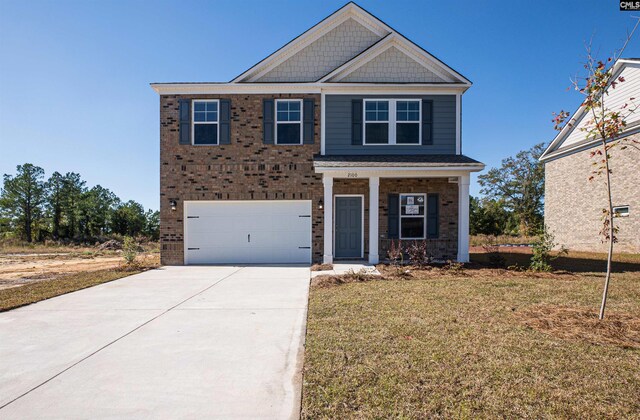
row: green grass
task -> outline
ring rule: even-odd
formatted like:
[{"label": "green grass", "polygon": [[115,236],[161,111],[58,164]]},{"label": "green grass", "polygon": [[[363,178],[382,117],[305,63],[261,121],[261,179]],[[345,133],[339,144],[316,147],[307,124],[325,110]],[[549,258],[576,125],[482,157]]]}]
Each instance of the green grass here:
[{"label": "green grass", "polygon": [[9,310],[64,294],[115,280],[147,270],[155,266],[151,265],[129,270],[116,269],[104,270],[76,273],[48,280],[41,281],[24,285],[0,290],[0,312]]},{"label": "green grass", "polygon": [[[614,274],[609,297],[609,318],[602,325],[602,334],[623,334],[621,343],[638,343],[638,347],[599,343],[586,328],[597,312],[602,290],[602,275],[588,273],[559,275],[519,273],[485,269],[467,270],[462,274],[434,270],[414,273],[410,279],[388,279],[312,288],[309,303],[305,358],[302,414],[304,418],[546,418],[640,418],[640,343],[640,323],[626,325],[621,319],[640,321],[640,278],[635,257],[630,257],[624,272]],[[583,322],[584,326],[569,323],[560,312],[541,323],[547,330],[533,329],[527,321],[536,308],[585,308],[591,318]],[[582,254],[577,261],[557,261],[566,266],[580,266],[588,256]]]}]

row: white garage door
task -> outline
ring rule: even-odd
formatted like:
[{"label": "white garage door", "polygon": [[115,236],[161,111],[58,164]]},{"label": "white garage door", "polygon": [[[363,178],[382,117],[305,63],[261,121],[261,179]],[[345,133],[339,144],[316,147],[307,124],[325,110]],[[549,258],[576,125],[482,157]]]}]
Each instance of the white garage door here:
[{"label": "white garage door", "polygon": [[242,263],[311,263],[311,201],[288,201],[280,200],[256,201],[185,201],[185,264]]}]

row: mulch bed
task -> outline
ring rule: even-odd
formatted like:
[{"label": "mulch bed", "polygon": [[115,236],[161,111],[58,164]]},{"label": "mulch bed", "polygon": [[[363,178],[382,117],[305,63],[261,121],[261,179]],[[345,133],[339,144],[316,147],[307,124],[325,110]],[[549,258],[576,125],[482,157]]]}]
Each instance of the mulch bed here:
[{"label": "mulch bed", "polygon": [[605,320],[599,320],[597,310],[592,308],[544,305],[537,305],[518,312],[516,316],[527,326],[541,332],[561,339],[578,340],[600,345],[613,345],[628,348],[640,349],[640,316],[620,313],[605,313]]}]

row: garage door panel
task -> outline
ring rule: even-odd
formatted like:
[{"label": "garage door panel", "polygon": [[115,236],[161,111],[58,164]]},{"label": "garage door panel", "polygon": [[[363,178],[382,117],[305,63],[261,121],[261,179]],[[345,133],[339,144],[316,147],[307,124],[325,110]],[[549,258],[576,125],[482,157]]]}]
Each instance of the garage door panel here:
[{"label": "garage door panel", "polygon": [[185,263],[190,264],[225,263],[311,263],[311,255],[311,205],[311,201],[282,201],[255,201],[185,202]]}]

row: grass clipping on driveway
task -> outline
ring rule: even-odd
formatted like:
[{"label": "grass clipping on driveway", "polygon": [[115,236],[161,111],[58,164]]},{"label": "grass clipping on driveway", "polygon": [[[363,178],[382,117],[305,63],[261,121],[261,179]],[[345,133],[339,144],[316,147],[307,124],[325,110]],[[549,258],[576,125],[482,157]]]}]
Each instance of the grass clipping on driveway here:
[{"label": "grass clipping on driveway", "polygon": [[0,290],[0,312],[13,309],[57,296],[112,281],[153,268],[158,264],[151,264],[149,265],[138,265],[131,267],[75,273],[56,278],[15,287]]},{"label": "grass clipping on driveway", "polygon": [[640,349],[637,345],[640,310],[640,276],[638,272],[615,273],[612,280],[606,322],[598,323],[596,318],[602,287],[602,276],[589,274],[537,275],[489,269],[467,270],[462,274],[436,270],[411,272],[411,277],[395,278],[384,272],[385,279],[331,284],[326,280],[315,283],[310,296],[305,358],[302,415],[306,418],[449,418],[493,417],[640,418]]}]

